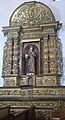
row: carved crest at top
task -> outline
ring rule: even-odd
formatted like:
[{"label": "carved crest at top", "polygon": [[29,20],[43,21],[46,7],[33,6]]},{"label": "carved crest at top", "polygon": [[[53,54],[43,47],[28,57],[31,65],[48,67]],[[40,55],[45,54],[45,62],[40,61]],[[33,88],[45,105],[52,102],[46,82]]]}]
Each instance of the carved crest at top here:
[{"label": "carved crest at top", "polygon": [[10,19],[10,25],[14,26],[15,25],[20,25],[24,27],[32,27],[39,26],[41,24],[48,23],[56,21],[55,20],[54,16],[51,10],[50,11],[50,7],[49,9],[46,5],[39,2],[34,1],[32,2],[27,2],[23,4],[14,11]]}]

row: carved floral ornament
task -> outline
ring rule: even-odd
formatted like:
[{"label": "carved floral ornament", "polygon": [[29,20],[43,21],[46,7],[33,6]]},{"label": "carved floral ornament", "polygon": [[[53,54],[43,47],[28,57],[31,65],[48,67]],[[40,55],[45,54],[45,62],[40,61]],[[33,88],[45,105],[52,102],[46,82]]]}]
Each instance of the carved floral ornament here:
[{"label": "carved floral ornament", "polygon": [[46,5],[39,2],[38,2],[32,1],[34,2],[26,2],[17,8],[13,13],[10,19],[10,25],[14,26],[15,25],[20,25],[24,27],[30,27],[39,26],[41,24],[48,23],[56,21],[55,20],[54,16],[51,10],[50,11],[50,7],[49,9],[47,5],[46,7]]}]

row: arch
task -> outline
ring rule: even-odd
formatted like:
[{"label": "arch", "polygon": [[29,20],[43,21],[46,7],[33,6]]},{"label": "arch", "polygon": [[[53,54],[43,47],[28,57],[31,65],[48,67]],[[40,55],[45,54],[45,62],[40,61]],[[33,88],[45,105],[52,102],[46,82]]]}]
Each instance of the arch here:
[{"label": "arch", "polygon": [[41,24],[53,22],[55,21],[55,18],[50,8],[46,5],[40,2],[32,1],[28,2],[26,2],[21,5],[17,8],[15,10],[12,14],[10,18],[9,25],[13,26],[17,25],[18,27],[18,25],[24,27],[30,27],[39,26]]}]

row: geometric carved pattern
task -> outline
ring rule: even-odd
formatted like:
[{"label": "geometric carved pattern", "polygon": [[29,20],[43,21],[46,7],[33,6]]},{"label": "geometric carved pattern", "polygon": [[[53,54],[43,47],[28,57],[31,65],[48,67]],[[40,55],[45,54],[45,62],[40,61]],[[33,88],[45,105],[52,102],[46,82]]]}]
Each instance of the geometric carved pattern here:
[{"label": "geometric carved pattern", "polygon": [[52,87],[54,88],[50,87],[52,88],[46,87],[48,88],[43,87],[45,88],[41,87],[42,88],[38,87],[39,88],[27,88],[29,89],[25,88],[26,89],[18,88],[7,88],[9,89],[5,88],[1,88],[0,90],[0,94],[2,98],[4,95],[10,96],[8,97],[12,96],[10,97],[18,96],[19,98],[19,96],[24,98],[21,99],[25,98],[29,98],[30,97],[31,98],[32,97],[36,98],[35,97],[39,98],[37,97],[41,98],[50,97],[51,99],[51,96],[54,96],[54,98],[59,96],[64,97],[65,95],[65,93],[64,88],[58,87],[59,88]]}]

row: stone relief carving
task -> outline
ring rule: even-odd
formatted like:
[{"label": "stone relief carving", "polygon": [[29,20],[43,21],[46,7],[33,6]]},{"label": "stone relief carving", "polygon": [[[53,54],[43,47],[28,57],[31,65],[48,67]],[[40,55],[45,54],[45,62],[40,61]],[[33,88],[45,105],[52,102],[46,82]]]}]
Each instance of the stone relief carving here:
[{"label": "stone relief carving", "polygon": [[[55,21],[54,15],[53,14],[49,8],[45,5],[37,2],[30,2],[25,4],[25,3],[15,10],[10,19],[10,25],[7,29],[7,26],[4,31],[9,33],[7,35],[7,40],[4,51],[4,55],[3,72],[4,77],[5,81],[5,86],[9,86],[9,88],[4,89],[0,89],[0,98],[3,98],[3,100],[6,96],[7,100],[5,101],[0,101],[0,106],[7,105],[15,107],[27,107],[27,108],[33,105],[37,107],[38,108],[50,108],[57,109],[59,105],[59,101],[57,100],[54,100],[53,97],[56,98],[56,96],[59,100],[59,97],[61,97],[65,99],[65,90],[62,88],[57,88],[57,72],[56,74],[57,68],[59,73],[59,70],[61,74],[62,63],[62,59],[61,61],[62,55],[60,55],[61,51],[62,50],[58,48],[62,48],[60,43],[57,38],[55,29],[59,29],[57,28],[59,24],[59,23]],[[18,68],[20,56],[20,43],[22,43],[23,43],[23,46],[27,46],[27,44],[32,43],[38,47],[43,46],[43,50],[42,53],[40,53],[40,49],[39,50],[39,54],[41,54],[43,53],[43,59],[42,61],[44,65],[43,67],[44,71],[43,76],[39,75],[38,78],[36,73],[33,77],[33,82],[32,84],[33,88],[27,88],[23,89],[23,87],[20,87],[21,86],[25,86],[29,85],[27,79],[28,81],[28,77],[25,73],[25,76],[22,75],[22,73],[20,77],[18,73]],[[29,62],[28,60],[30,70],[35,73],[34,64],[34,54],[27,54],[28,57],[29,55]],[[38,41],[40,44],[40,38],[43,37],[43,44],[39,46]],[[39,98],[45,98],[45,97],[49,98],[45,101],[46,100],[41,101]],[[17,82],[19,82],[19,88],[20,89],[16,89],[17,85]],[[12,43],[12,36],[14,39],[14,46]],[[16,98],[20,101],[15,100],[14,102],[13,98]],[[50,67],[50,71],[48,74],[48,67]],[[61,63],[57,65],[59,66],[56,66],[56,62],[59,63],[59,62]],[[13,74],[11,73],[11,69],[12,67]],[[47,88],[41,87],[44,86],[45,86],[46,84]],[[56,86],[56,88],[54,87],[47,87],[50,86]],[[19,26],[16,28],[16,31],[14,26]],[[50,101],[49,99],[51,96],[52,100]],[[57,61],[56,61],[56,57],[58,58]],[[38,66],[37,71],[39,67],[40,69],[40,66]],[[40,115],[43,114],[41,111]],[[12,57],[14,59],[11,59],[11,55]],[[36,98],[38,98],[39,99],[37,101]],[[34,101],[31,99],[34,98]],[[22,26],[21,28],[20,30],[20,26]],[[58,55],[57,57],[57,53],[58,51]],[[40,57],[39,55],[39,59],[41,59]],[[64,105],[65,107],[65,103],[63,103]],[[20,42],[19,44],[18,39]],[[36,86],[36,87],[33,86],[37,85]],[[47,58],[49,57],[50,59]],[[50,26],[51,24],[51,28]],[[33,51],[31,52],[33,53]],[[49,65],[48,63],[49,61]],[[12,66],[11,64],[12,62]],[[28,72],[30,72],[29,70]],[[13,88],[14,86],[14,90]],[[12,98],[12,102],[11,100]],[[25,66],[25,63],[24,64]],[[28,100],[30,101],[27,101]]]},{"label": "stone relief carving", "polygon": [[15,24],[17,25],[21,25],[27,27],[37,26],[44,23],[47,23],[55,21],[55,20],[54,16],[49,8],[43,4],[36,2],[31,2],[33,3],[25,4],[24,4],[17,9],[11,17],[10,22],[11,25],[15,25]]},{"label": "stone relief carving", "polygon": [[50,115],[51,111],[49,110],[42,110],[40,109],[35,111],[36,115],[36,119],[41,120],[50,120],[51,116]]},{"label": "stone relief carving", "polygon": [[25,39],[23,40],[27,39],[31,39],[32,41],[32,35],[34,40],[35,39],[42,37],[41,36],[41,32],[31,32],[31,34],[29,30],[29,33],[24,33],[24,35],[21,35],[21,39]]},{"label": "stone relief carving", "polygon": [[58,97],[59,96],[65,96],[65,94],[64,89],[58,88],[60,89],[56,88],[52,89],[53,88],[45,88],[47,89],[43,88],[45,89],[39,87],[37,90],[37,88],[33,88],[32,90],[32,88],[24,89],[14,89],[16,88],[12,89],[2,89],[0,90],[0,94],[1,96],[6,95],[7,95],[11,96],[9,95],[14,96],[12,95],[16,96],[17,95],[25,98],[29,98],[30,96],[35,98],[35,97],[39,98],[37,97],[42,98],[44,98],[46,96],[47,97],[54,96]]},{"label": "stone relief carving", "polygon": [[59,101],[53,102],[55,101],[42,101],[44,102],[40,101],[25,101],[27,102],[23,101],[21,102],[11,101],[13,102],[9,101],[11,102],[7,101],[9,102],[4,101],[3,103],[1,100],[0,105],[3,106],[1,105],[5,106],[3,105],[7,106],[5,105],[9,106],[7,105],[20,107],[22,106],[23,107],[24,105],[24,109],[26,106],[27,108],[33,105],[34,106],[38,107],[36,108],[40,108],[40,107],[44,109],[45,108],[52,108],[57,109],[59,106]]}]

